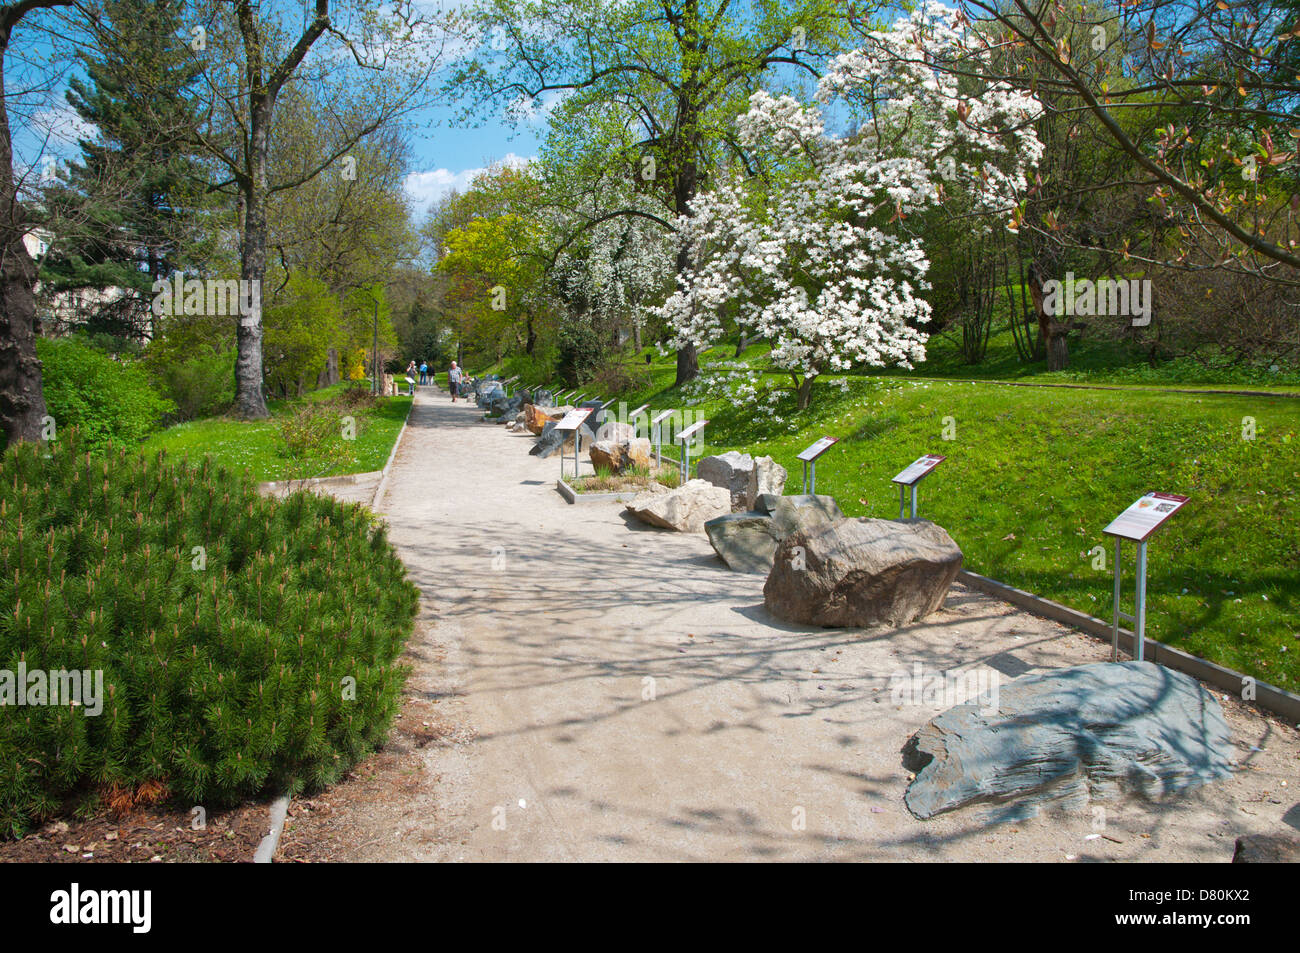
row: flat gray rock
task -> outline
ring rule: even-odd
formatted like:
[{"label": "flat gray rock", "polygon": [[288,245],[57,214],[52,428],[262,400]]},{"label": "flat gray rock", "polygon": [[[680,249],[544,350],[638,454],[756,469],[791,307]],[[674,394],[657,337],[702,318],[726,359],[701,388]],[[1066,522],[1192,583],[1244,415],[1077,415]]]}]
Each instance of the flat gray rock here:
[{"label": "flat gray rock", "polygon": [[910,812],[922,820],[978,802],[994,802],[1008,807],[1007,817],[1023,816],[1052,801],[1068,809],[1080,809],[1091,799],[1110,799],[1128,793],[1155,800],[1226,776],[1232,771],[1231,735],[1216,698],[1191,677],[1150,662],[1094,663],[1019,678],[998,687],[996,709],[987,710],[988,698],[957,705],[937,717],[909,739],[902,752],[904,766],[917,773],[903,798]]},{"label": "flat gray rock", "polygon": [[659,486],[636,496],[626,508],[630,514],[647,524],[681,532],[702,532],[707,521],[730,512],[730,499],[726,491],[703,480],[694,479],[674,489],[666,490]]},{"label": "flat gray rock", "polygon": [[766,575],[771,569],[778,541],[772,534],[772,519],[769,515],[752,511],[730,513],[705,522],[704,529],[714,550],[729,568],[741,572]]}]

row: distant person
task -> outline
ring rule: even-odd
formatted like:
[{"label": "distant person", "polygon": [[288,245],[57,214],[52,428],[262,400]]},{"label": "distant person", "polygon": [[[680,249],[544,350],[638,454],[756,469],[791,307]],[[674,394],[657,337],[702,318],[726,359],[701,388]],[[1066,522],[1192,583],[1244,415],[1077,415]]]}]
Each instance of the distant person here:
[{"label": "distant person", "polygon": [[427,362],[422,361],[419,367],[419,383],[425,386],[428,382],[428,367]]},{"label": "distant person", "polygon": [[415,361],[411,360],[406,369],[405,374],[409,384],[409,395],[413,397],[415,392],[417,372],[417,367]]},{"label": "distant person", "polygon": [[462,373],[456,362],[452,361],[448,373],[449,386],[453,403],[456,402],[462,378]]}]

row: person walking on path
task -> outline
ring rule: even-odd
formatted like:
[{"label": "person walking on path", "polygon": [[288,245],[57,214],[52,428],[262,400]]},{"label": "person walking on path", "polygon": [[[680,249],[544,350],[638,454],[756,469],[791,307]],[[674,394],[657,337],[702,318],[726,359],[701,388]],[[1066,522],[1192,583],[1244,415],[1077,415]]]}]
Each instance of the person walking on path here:
[{"label": "person walking on path", "polygon": [[459,388],[462,378],[462,373],[456,362],[452,360],[448,374],[449,386],[453,403],[455,402],[459,392]]},{"label": "person walking on path", "polygon": [[422,361],[419,367],[419,383],[425,386],[428,382],[428,367],[427,362]]},{"label": "person walking on path", "polygon": [[406,368],[405,373],[409,386],[409,395],[413,397],[415,392],[417,369],[415,360],[411,360]]}]

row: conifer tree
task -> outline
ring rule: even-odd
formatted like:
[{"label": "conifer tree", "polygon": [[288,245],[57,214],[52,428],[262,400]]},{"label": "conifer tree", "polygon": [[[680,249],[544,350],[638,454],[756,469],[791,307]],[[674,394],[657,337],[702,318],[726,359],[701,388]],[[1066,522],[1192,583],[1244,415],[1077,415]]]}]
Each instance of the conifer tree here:
[{"label": "conifer tree", "polygon": [[205,258],[210,238],[201,238],[208,173],[188,143],[198,121],[193,90],[200,71],[187,52],[181,36],[184,0],[105,0],[97,48],[81,53],[86,78],[72,77],[66,99],[90,131],[80,141],[81,159],[70,167],[67,184],[50,195],[53,204],[80,209],[80,214],[61,216],[71,224],[69,234],[61,235],[41,277],[51,292],[120,288],[128,294],[107,304],[88,321],[89,329],[135,337],[154,330],[148,305],[152,283]]}]

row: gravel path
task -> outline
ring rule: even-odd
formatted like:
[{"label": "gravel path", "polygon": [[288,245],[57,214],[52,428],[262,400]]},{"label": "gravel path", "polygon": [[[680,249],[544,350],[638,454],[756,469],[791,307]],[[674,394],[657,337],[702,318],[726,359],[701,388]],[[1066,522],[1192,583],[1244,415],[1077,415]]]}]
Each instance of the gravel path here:
[{"label": "gravel path", "polygon": [[1105,659],[1109,646],[958,585],[943,610],[920,624],[893,631],[827,630],[779,624],[762,609],[762,577],[733,574],[716,559],[705,538],[650,529],[625,520],[618,504],[567,505],[554,488],[560,462],[529,457],[530,439],[483,422],[478,411],[429,388],[419,393],[380,508],[390,520],[392,538],[426,599],[408,657],[413,666],[406,707],[388,749],[332,792],[295,806],[286,839],[288,855],[363,860],[1018,860],[1115,859],[1228,861],[1240,833],[1286,831],[1299,824],[1300,744],[1293,728],[1225,703],[1243,767],[1234,777],[1167,805],[1107,802],[1104,836],[1096,838],[1092,810],[989,826],[986,809],[974,808],[922,823],[909,815],[901,800],[909,778],[898,755],[908,736],[942,709],[891,704],[888,676],[919,662],[930,672],[987,665],[1009,678],[1032,671]]}]

